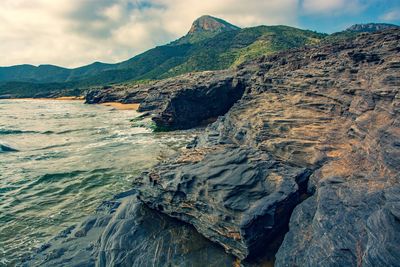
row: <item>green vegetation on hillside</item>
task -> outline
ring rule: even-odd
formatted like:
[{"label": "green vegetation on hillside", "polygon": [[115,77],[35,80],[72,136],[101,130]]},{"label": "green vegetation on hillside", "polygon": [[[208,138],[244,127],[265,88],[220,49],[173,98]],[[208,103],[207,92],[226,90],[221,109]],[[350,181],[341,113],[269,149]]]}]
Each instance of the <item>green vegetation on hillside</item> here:
[{"label": "green vegetation on hillside", "polygon": [[[196,71],[225,69],[251,59],[267,54],[318,42],[327,35],[286,26],[260,26],[257,27],[226,31],[209,38],[202,39],[204,35],[194,43],[177,41],[163,46],[159,46],[121,63],[106,66],[101,63],[97,63],[78,69],[73,70],[74,76],[62,74],[67,78],[59,81],[53,77],[51,82],[34,83],[29,81],[5,82],[0,86],[0,96],[9,95],[26,97],[30,94],[34,96],[42,96],[46,94],[53,94],[60,90],[65,94],[68,89],[75,93],[81,93],[85,88],[130,81],[160,79]],[[77,76],[78,70],[83,75]]]},{"label": "green vegetation on hillside", "polygon": [[309,44],[313,44],[318,42],[326,35],[285,26],[258,26],[260,27],[249,28],[221,33],[214,37],[194,44],[189,48],[186,59],[180,64],[157,77],[152,76],[150,72],[147,77],[153,79],[170,77],[185,73],[196,71],[225,69],[247,60],[255,58],[265,54],[269,54],[286,49],[293,48]]},{"label": "green vegetation on hillside", "polygon": [[313,45],[321,42],[333,42],[357,36],[360,32],[378,30],[387,27],[398,27],[394,25],[370,24],[356,25],[342,32],[329,35],[285,26],[261,26],[241,29],[222,20],[208,16],[203,16],[194,22],[191,29],[187,35],[169,44],[153,48],[124,62],[113,64],[95,63],[75,69],[68,69],[50,65],[42,65],[38,67],[28,65],[24,65],[0,68],[0,97],[26,97],[33,96],[37,97],[81,94],[86,90],[94,86],[101,86],[120,83],[140,83],[144,81],[167,78],[190,72],[226,69],[261,56],[275,53],[279,51],[300,47],[306,45]]}]

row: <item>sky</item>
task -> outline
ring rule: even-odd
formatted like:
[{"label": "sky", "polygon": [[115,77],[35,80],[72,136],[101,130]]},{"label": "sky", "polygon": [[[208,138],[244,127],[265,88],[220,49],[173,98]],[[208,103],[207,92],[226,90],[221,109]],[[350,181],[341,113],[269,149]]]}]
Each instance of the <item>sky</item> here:
[{"label": "sky", "polygon": [[276,25],[280,24],[329,33],[342,30],[356,23],[381,22],[400,24],[400,0],[0,0],[0,67],[21,64],[51,64],[73,68],[97,61],[113,63],[128,59],[155,46],[168,43],[186,34],[194,20],[202,15],[210,15],[221,18],[240,27],[248,27],[262,25]]}]

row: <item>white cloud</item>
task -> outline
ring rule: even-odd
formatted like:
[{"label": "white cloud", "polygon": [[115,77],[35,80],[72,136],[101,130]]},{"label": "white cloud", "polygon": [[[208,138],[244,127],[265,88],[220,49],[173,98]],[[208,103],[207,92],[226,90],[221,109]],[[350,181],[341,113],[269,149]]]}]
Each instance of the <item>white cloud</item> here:
[{"label": "white cloud", "polygon": [[263,24],[278,24],[297,25],[297,18],[298,0],[270,0],[266,1],[252,0],[205,0],[201,1],[195,0],[76,0],[2,0],[0,6],[0,50],[2,54],[0,61],[0,66],[28,63],[33,64],[49,63],[72,67],[90,63],[94,61],[115,62],[127,59],[142,51],[171,41],[183,35],[189,30],[191,22],[201,15],[208,14],[219,17],[239,26],[251,26]]},{"label": "white cloud", "polygon": [[330,15],[334,16],[335,15],[341,15],[345,13],[359,13],[367,7],[367,3],[363,3],[359,0],[303,0],[301,5],[303,10],[306,14],[311,14]]},{"label": "white cloud", "polygon": [[381,19],[388,22],[391,22],[400,20],[400,9],[395,9],[397,10],[392,10],[382,15],[380,18]]}]

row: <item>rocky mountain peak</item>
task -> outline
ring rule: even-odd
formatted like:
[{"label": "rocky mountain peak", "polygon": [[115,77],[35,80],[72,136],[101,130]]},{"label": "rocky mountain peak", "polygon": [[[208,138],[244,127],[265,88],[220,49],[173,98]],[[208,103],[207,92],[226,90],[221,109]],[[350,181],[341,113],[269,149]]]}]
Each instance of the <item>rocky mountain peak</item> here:
[{"label": "rocky mountain peak", "polygon": [[368,23],[366,24],[356,24],[346,29],[346,31],[359,32],[373,32],[383,30],[385,29],[400,28],[400,26],[394,25],[395,24],[381,23]]},{"label": "rocky mountain peak", "polygon": [[189,34],[193,34],[206,32],[217,33],[225,31],[236,30],[240,29],[240,28],[225,21],[221,19],[207,15],[204,15],[194,21],[188,33]]}]

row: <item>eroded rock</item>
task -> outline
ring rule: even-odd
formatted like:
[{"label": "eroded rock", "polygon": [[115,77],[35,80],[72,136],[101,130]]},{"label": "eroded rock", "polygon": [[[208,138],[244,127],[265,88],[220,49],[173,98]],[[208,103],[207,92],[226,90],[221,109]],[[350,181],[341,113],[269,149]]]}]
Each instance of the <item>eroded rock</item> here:
[{"label": "eroded rock", "polygon": [[140,103],[138,112],[150,112],[153,120],[160,129],[167,130],[186,129],[198,126],[210,119],[212,120],[221,115],[225,114],[237,100],[241,98],[244,92],[244,77],[237,77],[234,71],[217,71],[213,72],[207,71],[206,72],[192,73],[172,78],[140,85],[130,86],[121,86],[90,90],[86,96],[86,103],[92,104],[97,103],[111,102],[132,103]]},{"label": "eroded rock", "polygon": [[[197,236],[192,239],[201,244],[198,254],[185,254],[184,243],[197,250],[198,246],[180,238],[197,234],[188,225],[171,218],[176,218],[194,226],[199,233],[241,259],[251,259],[267,252],[268,244],[276,242],[286,229],[290,217],[289,230],[276,256],[276,266],[397,266],[399,261],[399,212],[400,104],[399,48],[400,30],[394,29],[376,33],[362,35],[355,39],[299,49],[261,58],[240,66],[236,70],[190,74],[146,85],[140,110],[153,112],[157,125],[171,129],[196,126],[204,119],[223,114],[190,144],[187,149],[134,180],[134,187],[140,200],[152,209],[135,204],[125,204],[110,221],[97,246],[100,257],[93,258],[98,264],[147,265],[151,259],[162,265],[168,262],[180,265],[191,264],[200,257],[209,261],[201,264],[231,262],[231,258],[219,250],[212,249],[211,243]],[[55,251],[55,258],[64,257],[69,253],[66,249]],[[147,218],[153,218],[163,228],[157,229]],[[175,254],[169,254],[172,248],[184,256],[179,260]],[[90,236],[85,230],[77,235]]]},{"label": "eroded rock", "polygon": [[306,182],[311,172],[307,169],[283,163],[265,154],[251,148],[224,146],[209,148],[204,156],[191,154],[189,159],[183,155],[173,161],[162,164],[150,173],[135,180],[134,186],[139,192],[138,198],[155,209],[193,225],[201,234],[224,247],[226,251],[233,254],[242,259],[246,258],[251,253],[256,254],[280,233],[287,223],[292,209],[300,202],[301,193],[305,193]]},{"label": "eroded rock", "polygon": [[[298,204],[291,220],[290,229],[276,257],[276,266],[356,266],[361,263],[371,267],[376,263],[393,264],[399,255],[394,244],[399,231],[398,221],[385,203],[387,191],[399,184],[399,155],[400,151],[399,102],[400,77],[397,66],[400,58],[398,49],[399,29],[363,35],[351,41],[304,48],[258,59],[249,64],[239,66],[236,75],[244,78],[245,94],[227,113],[210,126],[190,144],[189,148],[175,158],[161,164],[135,181],[140,199],[153,208],[194,225],[199,232],[211,240],[220,244],[229,252],[241,258],[246,258],[263,250],[263,244],[274,241],[274,234],[282,228],[294,206]],[[298,177],[303,177],[305,185],[310,174],[311,178],[307,193],[314,193],[313,197],[300,204],[305,189],[299,185]],[[385,234],[386,230],[391,231],[393,239]],[[373,239],[385,243],[373,245]],[[381,251],[387,260],[379,259]],[[282,181],[278,187],[275,181]]]}]

